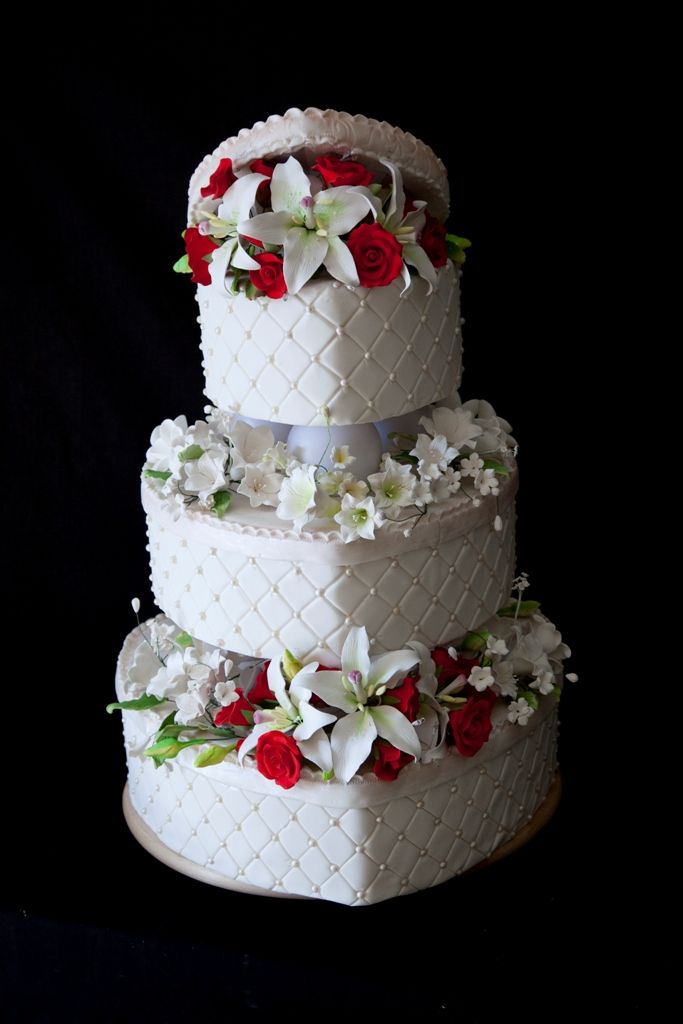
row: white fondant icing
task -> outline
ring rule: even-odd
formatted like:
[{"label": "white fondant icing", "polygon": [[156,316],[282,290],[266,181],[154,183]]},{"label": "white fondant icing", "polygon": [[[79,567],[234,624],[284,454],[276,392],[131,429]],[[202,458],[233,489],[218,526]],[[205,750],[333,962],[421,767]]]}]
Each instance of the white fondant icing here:
[{"label": "white fondant icing", "polygon": [[437,285],[429,295],[426,282],[415,276],[409,290],[402,296],[402,278],[380,288],[348,288],[325,277],[310,282],[297,294],[278,299],[248,299],[244,293],[233,295],[213,286],[197,286],[202,338],[203,364],[208,398],[219,408],[231,409],[246,417],[299,425],[323,425],[322,409],[328,409],[331,422],[338,425],[374,422],[407,413],[445,398],[456,389],[461,377],[461,335],[459,329],[459,273],[450,262],[437,272]]},{"label": "white fondant icing", "polygon": [[[488,743],[471,759],[453,754],[434,764],[407,766],[395,782],[385,783],[370,775],[356,776],[350,784],[320,782],[312,771],[286,792],[255,769],[229,763],[195,770],[189,750],[157,770],[141,751],[139,713],[123,712],[131,804],[163,845],[201,867],[209,867],[227,880],[236,879],[261,888],[359,906],[441,883],[484,859],[522,827],[542,803],[555,776],[556,704],[547,700],[527,728],[506,723],[503,707],[494,710],[494,730]],[[117,694],[120,701],[133,696],[126,680],[140,636],[133,632],[124,645],[117,673]]]},{"label": "white fondant icing", "polygon": [[[252,509],[236,499],[222,521],[207,513],[186,511],[176,520],[152,486],[144,481],[142,491],[147,518],[153,590],[158,606],[194,637],[247,654],[268,657],[278,654],[285,644],[299,657],[329,658],[339,654],[350,624],[365,625],[375,644],[374,650],[397,650],[413,638],[432,646],[475,628],[495,614],[509,595],[514,565],[514,497],[518,480],[515,473],[502,485],[500,497],[483,499],[479,508],[458,497],[431,508],[406,539],[401,524],[386,522],[372,542],[361,540],[344,545],[337,530],[285,531],[272,510]],[[493,519],[499,513],[503,529],[493,530]]]},{"label": "white fondant icing", "polygon": [[264,122],[258,122],[250,129],[242,129],[237,135],[227,139],[201,161],[191,179],[189,189],[188,224],[195,223],[195,211],[201,199],[201,188],[206,184],[222,158],[230,157],[236,170],[247,169],[251,160],[295,154],[306,163],[312,163],[317,155],[329,152],[353,153],[375,171],[387,173],[381,162],[386,159],[400,167],[406,188],[415,195],[428,201],[430,213],[444,221],[449,212],[449,188],[446,170],[442,162],[424,142],[394,126],[359,115],[310,107],[303,110],[291,108],[283,115],[272,115]]}]

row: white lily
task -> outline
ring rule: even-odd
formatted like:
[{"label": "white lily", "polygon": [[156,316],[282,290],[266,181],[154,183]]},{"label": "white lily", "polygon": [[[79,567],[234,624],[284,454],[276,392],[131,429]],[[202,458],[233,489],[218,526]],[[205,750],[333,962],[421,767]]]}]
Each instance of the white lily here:
[{"label": "white lily", "polygon": [[231,446],[231,458],[230,475],[232,479],[240,480],[244,477],[247,466],[260,463],[265,460],[268,452],[272,450],[274,443],[274,436],[272,430],[266,426],[254,427],[242,420],[234,419],[229,426],[229,435]]},{"label": "white lily", "polygon": [[270,710],[256,712],[254,718],[255,726],[240,747],[238,757],[241,764],[245,756],[257,745],[259,737],[265,733],[274,730],[291,733],[304,757],[316,764],[325,772],[331,772],[333,763],[329,739],[323,729],[336,721],[336,715],[320,711],[309,703],[313,692],[309,682],[319,666],[315,662],[302,666],[288,685],[282,671],[280,659],[272,659],[268,669],[268,684],[278,703],[278,707]]},{"label": "white lily", "polygon": [[361,186],[324,189],[312,195],[310,181],[298,160],[291,156],[287,161],[276,166],[271,181],[272,212],[263,213],[240,222],[238,232],[260,239],[264,244],[284,245],[284,276],[289,294],[296,294],[323,264],[331,275],[345,284],[357,285],[359,281],[353,256],[340,236],[348,233],[370,212],[375,213],[374,197],[370,190]]},{"label": "white lily", "polygon": [[246,219],[254,205],[258,188],[262,181],[267,180],[264,174],[248,174],[236,180],[225,194],[215,214],[205,210],[200,213],[205,219],[200,222],[199,228],[201,233],[210,235],[218,239],[225,238],[224,244],[213,252],[209,269],[213,285],[225,290],[225,278],[229,266],[245,270],[258,270],[260,265],[245,252],[238,237],[240,222]]},{"label": "white lily", "polygon": [[252,508],[263,505],[275,507],[278,503],[280,487],[284,478],[280,473],[272,472],[268,464],[262,463],[255,465],[247,465],[244,476],[240,482],[237,489],[238,493],[243,494],[248,497]]},{"label": "white lily", "polygon": [[416,729],[422,748],[421,760],[426,763],[443,758],[447,755],[446,736],[449,722],[447,709],[436,698],[438,682],[436,675],[436,667],[428,648],[419,641],[413,641],[408,644],[415,652],[419,659],[417,688],[421,695],[420,714],[420,721]]},{"label": "white lily", "polygon": [[371,660],[369,654],[369,641],[365,627],[354,627],[349,632],[341,654],[342,670],[316,672],[307,683],[311,690],[328,704],[345,712],[335,725],[331,737],[332,760],[336,777],[347,783],[369,755],[374,741],[378,736],[415,758],[420,758],[421,748],[415,728],[397,708],[379,703],[381,696],[400,682],[397,674],[410,670],[418,660],[414,651],[404,650],[383,654]]},{"label": "white lily", "polygon": [[340,511],[333,518],[341,527],[342,540],[346,543],[359,539],[373,540],[375,527],[380,527],[383,522],[382,514],[376,510],[372,497],[365,497],[359,500],[347,491],[342,498]]},{"label": "white lily", "polygon": [[404,287],[404,291],[410,287],[410,274],[405,264],[414,266],[422,278],[428,282],[430,294],[437,280],[436,270],[424,249],[418,243],[418,237],[426,222],[426,203],[421,200],[414,201],[414,210],[404,216],[405,196],[400,169],[390,161],[382,160],[383,164],[390,170],[392,178],[392,192],[387,210],[376,217],[384,228],[395,236],[402,246]]},{"label": "white lily", "polygon": [[411,470],[411,465],[404,465],[387,456],[384,460],[382,466],[382,472],[372,474],[367,478],[375,493],[375,503],[377,508],[383,508],[404,507],[413,503],[413,495],[415,487],[416,479]]},{"label": "white lily", "polygon": [[474,448],[476,440],[484,433],[482,427],[474,423],[473,412],[460,406],[455,409],[444,407],[435,407],[432,411],[432,418],[422,417],[419,422],[431,436],[441,435],[445,437],[449,445],[456,449],[458,455],[465,448]]},{"label": "white lily", "polygon": [[287,520],[292,520],[295,531],[300,531],[307,521],[313,517],[316,495],[315,466],[304,466],[294,468],[290,476],[284,478],[280,488],[279,496],[280,500],[276,510],[276,517]]}]

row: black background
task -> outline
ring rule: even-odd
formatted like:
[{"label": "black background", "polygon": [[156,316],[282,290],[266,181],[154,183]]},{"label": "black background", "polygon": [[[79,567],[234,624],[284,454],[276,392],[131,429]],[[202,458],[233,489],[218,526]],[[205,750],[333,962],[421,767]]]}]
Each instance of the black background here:
[{"label": "black background", "polygon": [[[241,44],[227,26],[212,24],[187,36],[162,24],[152,32],[132,22],[119,36],[94,34],[78,46],[46,40],[32,71],[41,95],[33,106],[15,81],[8,112],[15,222],[11,227],[6,407],[14,418],[5,464],[7,592],[14,657],[6,663],[7,689],[30,695],[11,731],[18,744],[5,820],[15,860],[3,897],[8,954],[3,961],[13,1019],[173,1020],[290,1006],[302,1014],[420,1009],[426,1018],[462,1014],[471,1022],[493,1018],[497,1007],[516,1007],[529,1019],[543,1018],[549,1005],[581,1008],[596,980],[606,999],[613,975],[608,963],[629,910],[610,894],[613,873],[605,795],[611,776],[603,745],[607,701],[595,662],[602,595],[602,540],[610,525],[586,480],[590,417],[602,384],[595,377],[598,324],[584,312],[595,282],[580,254],[611,104],[609,89],[588,98],[575,84],[588,76],[591,53],[512,48],[468,62],[456,39],[450,51],[405,32],[402,43],[318,44],[308,17],[265,49],[254,32],[251,60],[233,58]],[[230,894],[186,879],[155,862],[128,834],[119,806],[125,771],[119,720],[106,715],[118,650],[132,623],[129,599],[139,594],[145,614],[153,614],[137,475],[152,427],[168,416],[198,417],[204,404],[193,285],[170,271],[182,248],[187,182],[203,155],[242,127],[298,104],[350,110],[398,124],[430,143],[448,167],[452,193],[451,229],[472,239],[463,285],[465,360],[464,397],[486,397],[512,422],[521,450],[517,565],[529,573],[533,590],[577,654],[570,665],[582,678],[563,698],[561,755],[566,793],[555,819],[529,847],[500,865],[423,893],[363,910]]]}]

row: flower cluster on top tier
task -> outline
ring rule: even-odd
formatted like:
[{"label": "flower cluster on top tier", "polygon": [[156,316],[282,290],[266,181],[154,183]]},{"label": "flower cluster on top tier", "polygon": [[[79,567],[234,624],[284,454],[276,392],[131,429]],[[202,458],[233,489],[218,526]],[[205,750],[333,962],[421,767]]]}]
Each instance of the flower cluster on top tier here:
[{"label": "flower cluster on top tier", "polygon": [[426,202],[406,194],[398,166],[382,160],[388,172],[388,182],[376,181],[373,172],[361,162],[329,152],[306,170],[293,155],[281,162],[256,160],[236,174],[230,158],[223,158],[201,192],[203,199],[197,214],[198,225],[188,227],[183,235],[187,252],[174,266],[175,271],[192,274],[192,280],[201,285],[213,284],[236,292],[243,290],[250,299],[262,295],[275,299],[297,292],[316,273],[323,270],[347,286],[383,287],[402,275],[406,289],[410,286],[410,266],[429,283],[430,292],[436,281],[436,270],[450,259],[462,264],[469,241],[446,232],[446,228],[428,212]]},{"label": "flower cluster on top tier", "polygon": [[279,518],[290,522],[296,531],[317,520],[319,527],[335,522],[345,542],[374,538],[374,531],[386,521],[405,522],[407,533],[430,506],[458,494],[478,505],[482,496],[499,494],[500,478],[510,474],[510,455],[517,450],[509,422],[498,417],[490,403],[474,399],[454,408],[434,407],[420,422],[425,432],[412,435],[394,435],[395,449],[382,455],[377,472],[358,480],[350,469],[356,459],[346,446],[326,447],[317,465],[301,461],[300,452],[275,439],[268,426],[253,426],[209,406],[207,418],[189,427],[184,416],[164,421],[152,434],[143,475],[173,504],[175,515],[190,505],[222,516],[227,512],[234,492],[248,497],[251,507],[271,506]]},{"label": "flower cluster on top tier", "polygon": [[540,613],[538,602],[522,601],[519,594],[486,628],[469,634],[455,647],[429,649],[418,641],[404,649],[370,658],[368,635],[363,627],[351,627],[342,651],[340,668],[330,668],[314,662],[303,664],[287,650],[276,660],[243,659],[236,666],[226,653],[199,643],[162,617],[139,626],[143,637],[128,681],[135,698],[108,706],[108,710],[171,710],[162,721],[155,713],[146,753],[158,766],[192,746],[203,746],[194,766],[217,765],[234,751],[240,764],[251,755],[259,771],[285,789],[297,783],[305,761],[321,770],[324,778],[347,782],[360,771],[372,771],[380,780],[394,780],[404,766],[414,761],[431,762],[452,754],[471,758],[485,745],[493,729],[492,710],[499,704],[498,728],[508,723],[526,726],[544,698],[559,698],[563,659],[571,654],[554,625]]}]

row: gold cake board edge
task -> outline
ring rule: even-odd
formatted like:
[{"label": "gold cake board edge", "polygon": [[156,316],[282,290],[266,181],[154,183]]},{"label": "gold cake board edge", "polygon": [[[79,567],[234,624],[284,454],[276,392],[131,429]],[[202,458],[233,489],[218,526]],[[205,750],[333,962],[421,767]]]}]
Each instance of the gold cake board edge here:
[{"label": "gold cake board edge", "polygon": [[[229,890],[260,896],[309,900],[321,898],[262,889],[249,883],[227,878],[216,871],[196,864],[164,845],[133,807],[129,796],[128,783],[124,786],[122,802],[125,820],[134,837],[146,851],[168,867],[196,880]],[[555,776],[547,795],[531,819],[510,839],[487,858],[467,870],[463,875],[480,870],[498,862],[524,846],[550,821],[558,806],[562,788],[559,771]]]}]

